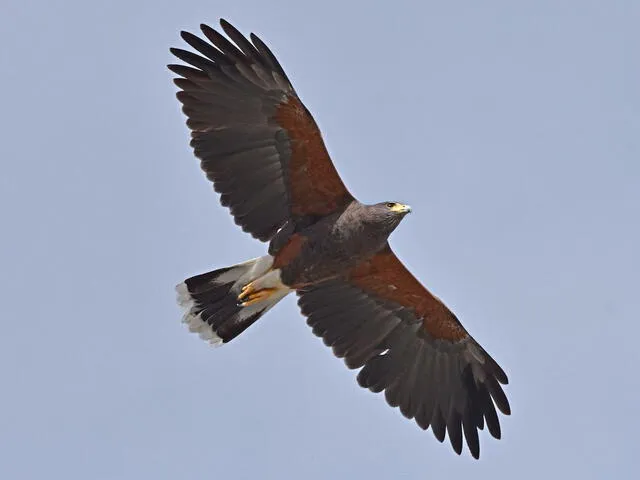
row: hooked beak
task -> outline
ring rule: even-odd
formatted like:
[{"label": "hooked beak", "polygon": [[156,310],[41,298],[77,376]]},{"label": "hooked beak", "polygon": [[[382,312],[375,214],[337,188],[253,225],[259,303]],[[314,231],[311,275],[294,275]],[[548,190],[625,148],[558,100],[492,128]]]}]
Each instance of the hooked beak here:
[{"label": "hooked beak", "polygon": [[394,211],[398,213],[405,214],[411,213],[412,209],[409,205],[401,204],[397,204],[393,209]]}]

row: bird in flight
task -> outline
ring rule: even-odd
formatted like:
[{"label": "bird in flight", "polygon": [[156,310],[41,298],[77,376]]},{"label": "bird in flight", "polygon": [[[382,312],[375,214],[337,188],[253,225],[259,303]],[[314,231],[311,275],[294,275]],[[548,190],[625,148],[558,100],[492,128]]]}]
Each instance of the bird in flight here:
[{"label": "bird in flight", "polygon": [[346,188],[330,158],[317,125],[299,97],[279,62],[265,43],[252,33],[248,39],[227,21],[220,20],[222,32],[201,24],[202,38],[184,31],[181,38],[198,53],[173,47],[170,52],[186,64],[172,64],[167,67],[178,76],[174,80],[191,135],[191,145],[203,171],[238,225],[246,232],[269,245],[266,255],[242,263],[193,276],[176,287],[188,329],[215,346],[230,342],[292,291],[309,326],[351,369],[360,369],[357,378],[359,385],[374,392],[384,392],[387,402],[443,442],[446,433],[455,453],[461,454],[464,438],[472,457],[479,458],[479,432],[485,425],[492,436],[500,439],[501,430],[496,408],[508,416],[511,408],[502,387],[509,379],[493,358],[472,338],[453,313],[412,275],[391,249],[387,239],[412,208],[393,200],[370,205],[361,203]]}]

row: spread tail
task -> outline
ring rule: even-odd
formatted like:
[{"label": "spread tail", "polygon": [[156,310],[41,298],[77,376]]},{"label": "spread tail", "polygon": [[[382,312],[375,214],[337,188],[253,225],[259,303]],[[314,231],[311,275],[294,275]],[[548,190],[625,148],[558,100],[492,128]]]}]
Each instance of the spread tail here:
[{"label": "spread tail", "polygon": [[291,291],[288,287],[282,284],[280,280],[279,270],[272,270],[273,258],[267,255],[233,266],[216,270],[189,278],[177,286],[178,302],[184,310],[183,323],[187,324],[190,331],[198,333],[201,338],[216,346],[229,342],[251,325]]}]

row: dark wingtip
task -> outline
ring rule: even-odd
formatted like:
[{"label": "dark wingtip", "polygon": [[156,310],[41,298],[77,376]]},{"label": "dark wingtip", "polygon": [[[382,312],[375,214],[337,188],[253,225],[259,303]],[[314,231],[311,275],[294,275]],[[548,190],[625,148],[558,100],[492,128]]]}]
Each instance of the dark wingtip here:
[{"label": "dark wingtip", "polygon": [[494,373],[496,378],[501,384],[506,385],[509,383],[508,377],[507,376],[503,369],[496,363],[496,367]]},{"label": "dark wingtip", "polygon": [[512,414],[510,404],[507,399],[503,407],[505,407],[500,409],[503,414],[508,416]]},{"label": "dark wingtip", "polygon": [[220,20],[220,24],[223,30],[229,37],[233,37],[235,35],[243,36],[240,31],[229,22],[222,18]]},{"label": "dark wingtip", "polygon": [[221,38],[226,40],[224,36],[220,32],[214,28],[206,24],[201,24],[200,27],[202,32],[208,40],[217,46],[217,42],[219,42]]},{"label": "dark wingtip", "polygon": [[495,418],[491,418],[491,420],[490,420],[486,417],[484,418],[487,418],[487,424],[488,430],[491,436],[498,440],[502,439],[501,438],[501,427],[498,419],[496,414]]},{"label": "dark wingtip", "polygon": [[479,440],[476,434],[475,439],[475,441],[468,441],[468,436],[467,439],[467,446],[472,457],[477,460],[479,459],[480,449]]},{"label": "dark wingtip", "polygon": [[459,444],[459,445],[450,439],[450,442],[455,453],[460,456],[462,452],[462,444]]},{"label": "dark wingtip", "polygon": [[172,72],[176,74],[180,75],[179,71],[180,72],[182,65],[172,64],[168,64],[166,67]]},{"label": "dark wingtip", "polygon": [[171,47],[169,50],[171,54],[178,58],[179,59],[184,61],[182,57],[185,56],[182,54],[186,53],[190,53],[184,50],[179,48]]}]

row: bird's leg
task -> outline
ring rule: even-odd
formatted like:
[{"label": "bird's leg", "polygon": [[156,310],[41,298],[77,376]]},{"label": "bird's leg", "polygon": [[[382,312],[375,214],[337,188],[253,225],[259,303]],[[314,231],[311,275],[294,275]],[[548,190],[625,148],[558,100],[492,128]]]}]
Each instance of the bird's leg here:
[{"label": "bird's leg", "polygon": [[240,294],[238,296],[238,302],[240,306],[245,307],[256,303],[266,299],[272,295],[277,289],[275,288],[270,288],[256,289],[254,284],[251,282],[243,287]]},{"label": "bird's leg", "polygon": [[283,284],[280,279],[280,269],[273,269],[243,286],[237,298],[239,306],[245,307],[262,301],[266,300],[273,295],[283,290],[289,291],[289,288]]}]

